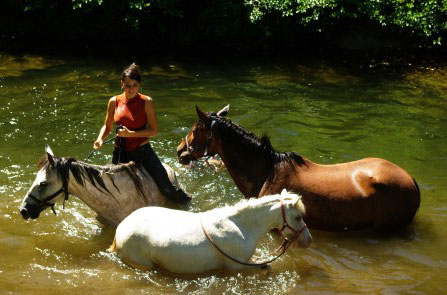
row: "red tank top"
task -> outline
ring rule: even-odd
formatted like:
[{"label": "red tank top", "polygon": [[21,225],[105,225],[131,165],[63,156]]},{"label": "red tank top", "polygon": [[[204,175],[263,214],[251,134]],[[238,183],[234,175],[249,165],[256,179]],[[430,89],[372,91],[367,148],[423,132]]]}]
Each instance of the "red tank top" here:
[{"label": "red tank top", "polygon": [[[134,131],[146,128],[147,124],[147,118],[145,110],[145,98],[143,95],[139,94],[135,97],[129,100],[126,99],[125,94],[120,95],[116,96],[116,101],[114,117],[114,121],[116,126],[121,125],[125,126],[130,130]],[[137,149],[142,143],[148,139],[148,137],[125,137],[125,151],[131,151]]]}]

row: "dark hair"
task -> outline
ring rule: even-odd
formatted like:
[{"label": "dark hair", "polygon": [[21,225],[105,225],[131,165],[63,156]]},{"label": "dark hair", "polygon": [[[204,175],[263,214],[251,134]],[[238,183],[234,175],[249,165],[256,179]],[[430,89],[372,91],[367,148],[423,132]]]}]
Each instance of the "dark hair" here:
[{"label": "dark hair", "polygon": [[142,79],[141,78],[140,70],[138,65],[134,63],[133,63],[129,66],[122,72],[121,76],[121,80],[124,81],[126,77],[136,81],[140,83]]}]

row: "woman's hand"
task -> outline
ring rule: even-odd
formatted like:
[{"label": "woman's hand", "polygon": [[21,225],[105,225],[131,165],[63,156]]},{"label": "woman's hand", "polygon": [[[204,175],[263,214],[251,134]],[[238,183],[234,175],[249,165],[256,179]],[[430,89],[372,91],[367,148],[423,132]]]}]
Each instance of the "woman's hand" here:
[{"label": "woman's hand", "polygon": [[97,150],[102,146],[103,142],[103,140],[99,139],[97,139],[94,143],[93,147],[96,151]]},{"label": "woman's hand", "polygon": [[132,134],[136,132],[130,130],[126,127],[125,126],[121,126],[118,130],[117,128],[117,136],[122,137],[132,137]]}]

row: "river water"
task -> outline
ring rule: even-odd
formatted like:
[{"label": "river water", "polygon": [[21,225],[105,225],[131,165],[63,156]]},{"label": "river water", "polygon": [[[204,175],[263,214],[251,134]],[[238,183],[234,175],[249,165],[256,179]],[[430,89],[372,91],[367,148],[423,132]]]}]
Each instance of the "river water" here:
[{"label": "river water", "polygon": [[[114,255],[105,251],[113,240],[114,229],[101,226],[90,209],[75,197],[71,196],[63,211],[61,203],[56,206],[57,217],[47,210],[36,220],[24,221],[18,211],[20,203],[35,177],[37,160],[44,154],[44,146],[48,142],[57,156],[70,156],[82,160],[87,156],[103,122],[108,98],[120,92],[119,73],[126,63],[91,59],[55,58],[27,55],[15,56],[0,53],[0,294],[162,294],[439,294],[445,292],[447,259],[447,68],[436,69],[407,65],[396,68],[386,64],[356,65],[333,65],[319,61],[302,63],[294,62],[239,61],[201,64],[190,62],[153,62],[141,64],[144,75],[143,93],[154,97],[160,133],[151,143],[161,159],[176,169],[180,183],[195,199],[183,209],[197,212],[238,202],[243,197],[226,171],[215,174],[205,167],[187,169],[176,162],[176,146],[196,120],[195,104],[207,111],[216,111],[227,104],[231,104],[229,118],[259,136],[266,132],[277,151],[294,151],[318,163],[330,164],[372,156],[385,158],[404,168],[418,181],[422,194],[421,206],[412,225],[398,232],[386,235],[368,231],[332,233],[312,230],[314,241],[309,249],[291,249],[267,271],[217,272],[195,276],[172,276],[159,269],[147,272],[138,271],[125,265]],[[281,242],[277,236],[268,234],[261,242],[256,253],[257,260],[264,260]],[[111,146],[105,146],[90,158],[94,164],[104,164],[111,160]]]}]

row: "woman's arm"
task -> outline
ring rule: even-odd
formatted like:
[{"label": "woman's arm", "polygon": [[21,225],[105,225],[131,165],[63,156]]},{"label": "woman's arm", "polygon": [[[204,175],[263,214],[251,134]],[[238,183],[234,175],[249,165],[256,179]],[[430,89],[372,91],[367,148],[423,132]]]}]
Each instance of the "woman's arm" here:
[{"label": "woman's arm", "polygon": [[147,119],[147,128],[136,131],[132,131],[128,129],[124,126],[123,128],[118,130],[118,136],[123,137],[152,137],[157,135],[158,131],[158,124],[155,112],[155,109],[152,98],[148,97],[146,97],[145,106],[145,111]]},{"label": "woman's arm", "polygon": [[109,134],[113,127],[114,114],[115,110],[116,101],[116,97],[112,97],[108,102],[107,111],[104,124],[100,130],[99,134],[93,146],[94,149],[97,150],[101,147],[103,143],[103,139]]}]

